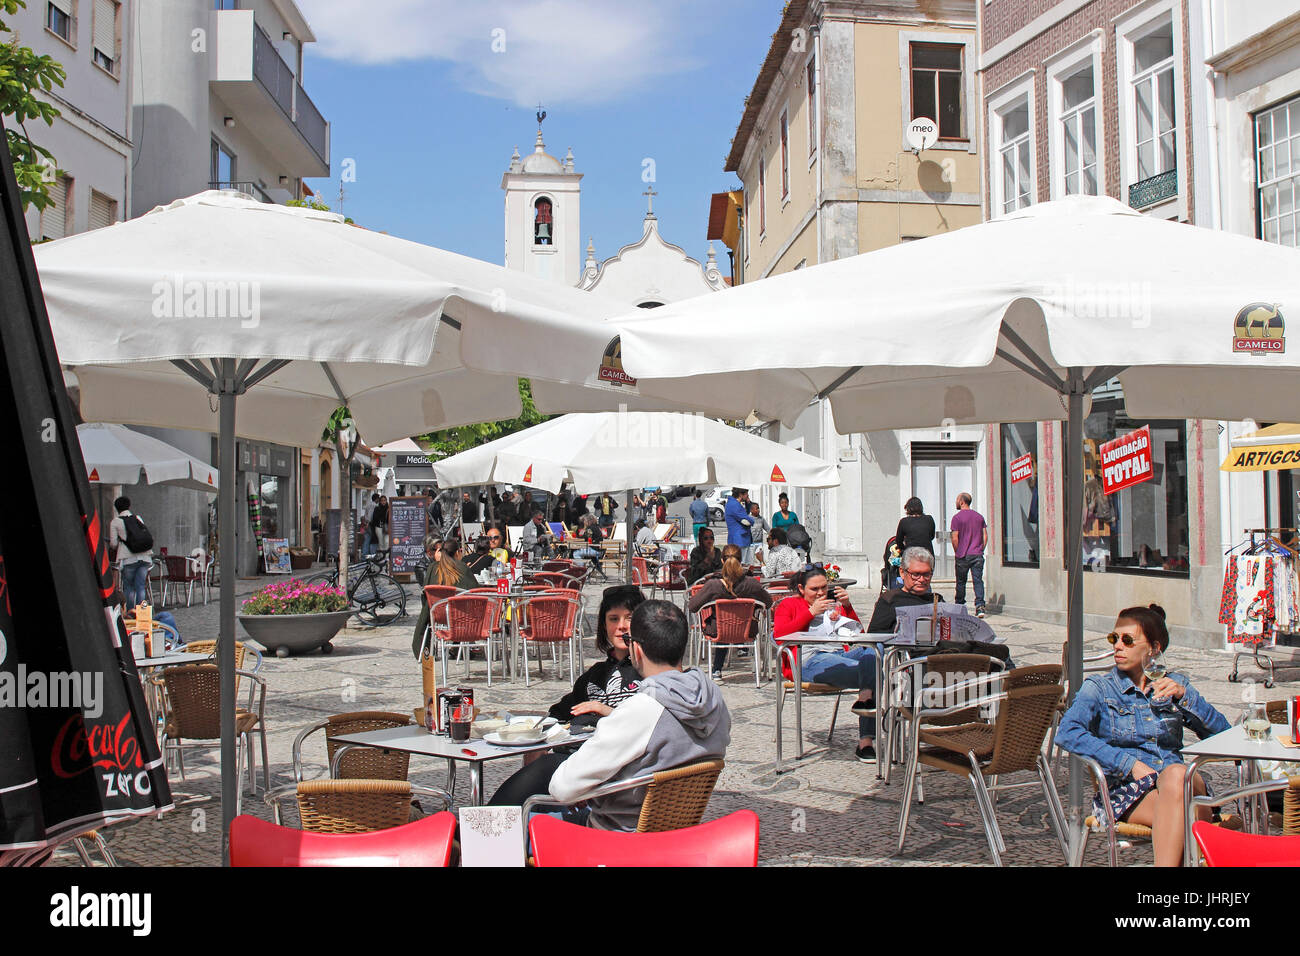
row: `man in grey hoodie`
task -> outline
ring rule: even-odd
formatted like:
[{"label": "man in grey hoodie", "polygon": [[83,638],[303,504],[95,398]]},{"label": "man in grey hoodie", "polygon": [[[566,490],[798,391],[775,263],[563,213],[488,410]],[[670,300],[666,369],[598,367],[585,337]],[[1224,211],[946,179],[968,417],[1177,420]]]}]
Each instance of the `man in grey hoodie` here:
[{"label": "man in grey hoodie", "polygon": [[[723,756],[730,740],[731,719],[719,688],[699,669],[681,670],[681,662],[687,646],[688,628],[684,613],[671,602],[657,600],[644,602],[634,610],[628,642],[632,664],[643,679],[636,693],[599,722],[592,738],[553,772],[548,792],[561,803],[570,804],[591,790],[615,782]],[[635,831],[645,793],[643,787],[591,801],[588,825],[601,829]]]}]

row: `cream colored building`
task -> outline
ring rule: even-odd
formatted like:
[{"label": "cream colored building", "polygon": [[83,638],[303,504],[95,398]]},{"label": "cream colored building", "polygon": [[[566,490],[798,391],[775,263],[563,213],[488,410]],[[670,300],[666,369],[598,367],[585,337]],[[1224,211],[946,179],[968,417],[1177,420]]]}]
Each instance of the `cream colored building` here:
[{"label": "cream colored building", "polygon": [[[982,218],[975,32],[977,0],[884,0],[849,2],[794,0],[787,4],[748,101],[724,168],[739,175],[744,187],[737,273],[739,281],[749,281],[978,223]],[[841,487],[816,494],[789,488],[793,506],[814,540],[814,552],[840,563],[848,574],[875,587],[885,540],[892,536],[906,499],[918,493],[937,523],[945,527],[957,492],[971,491],[978,506],[987,493],[985,429],[939,430],[843,435],[835,433],[827,403],[812,405],[793,429],[769,425],[768,436],[840,464]],[[938,123],[938,141],[918,154],[908,143],[905,130],[913,118],[925,116]],[[791,314],[790,347],[817,330],[818,316]],[[775,506],[776,487],[758,493],[765,514]],[[941,540],[939,576],[952,572]]]}]

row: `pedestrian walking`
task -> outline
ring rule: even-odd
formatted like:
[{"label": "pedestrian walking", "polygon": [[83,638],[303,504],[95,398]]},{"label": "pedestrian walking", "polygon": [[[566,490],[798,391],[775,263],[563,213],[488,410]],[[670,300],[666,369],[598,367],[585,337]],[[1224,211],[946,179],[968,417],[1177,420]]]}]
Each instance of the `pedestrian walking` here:
[{"label": "pedestrian walking", "polygon": [[116,548],[116,561],[120,572],[121,588],[126,600],[126,607],[130,609],[148,601],[148,573],[153,564],[152,552],[153,537],[140,517],[132,513],[130,498],[124,496],[116,498],[114,504],[117,515],[110,523],[110,547]]},{"label": "pedestrian walking", "polygon": [[951,522],[951,541],[955,557],[956,581],[955,602],[964,605],[967,573],[972,576],[976,615],[982,619],[986,613],[983,575],[984,567],[984,552],[987,545],[988,530],[985,518],[972,508],[972,496],[964,491],[956,497],[957,511]]}]

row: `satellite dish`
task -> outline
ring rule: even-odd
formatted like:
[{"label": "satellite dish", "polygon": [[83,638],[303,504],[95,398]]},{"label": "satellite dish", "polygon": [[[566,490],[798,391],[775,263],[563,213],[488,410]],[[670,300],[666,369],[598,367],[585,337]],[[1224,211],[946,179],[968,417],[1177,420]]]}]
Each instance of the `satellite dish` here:
[{"label": "satellite dish", "polygon": [[926,117],[917,117],[911,121],[906,130],[907,141],[914,151],[919,152],[934,145],[938,138],[938,127],[935,121]]}]

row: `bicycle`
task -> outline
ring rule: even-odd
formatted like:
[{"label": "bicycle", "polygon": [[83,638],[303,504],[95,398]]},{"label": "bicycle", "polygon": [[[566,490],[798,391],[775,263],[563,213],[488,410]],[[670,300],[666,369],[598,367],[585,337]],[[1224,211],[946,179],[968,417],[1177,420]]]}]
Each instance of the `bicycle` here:
[{"label": "bicycle", "polygon": [[[387,551],[364,557],[361,564],[349,564],[346,593],[357,617],[364,620],[368,619],[376,626],[382,626],[404,617],[406,613],[406,593],[402,585],[383,570],[387,559]],[[324,581],[334,587],[338,587],[338,568],[307,577],[304,583],[310,584]]]}]

